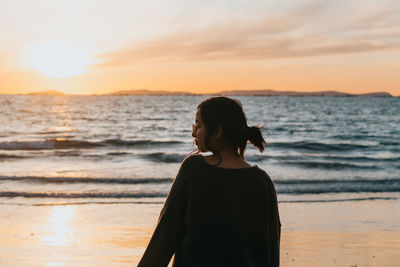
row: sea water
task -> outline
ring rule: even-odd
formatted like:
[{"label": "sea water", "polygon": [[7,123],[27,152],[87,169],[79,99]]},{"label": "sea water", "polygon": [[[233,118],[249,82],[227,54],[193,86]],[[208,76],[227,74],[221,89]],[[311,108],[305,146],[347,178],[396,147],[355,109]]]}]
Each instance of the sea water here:
[{"label": "sea water", "polygon": [[[0,95],[0,197],[3,204],[29,205],[87,203],[163,203],[182,160],[195,151],[191,130],[198,104],[208,96],[58,96]],[[250,125],[264,126],[262,132],[267,142],[265,153],[260,153],[249,144],[245,155],[249,162],[265,170],[271,177],[275,184],[280,202],[360,201],[366,199],[400,199],[400,99],[388,97],[284,97],[236,96],[242,103]]]}]

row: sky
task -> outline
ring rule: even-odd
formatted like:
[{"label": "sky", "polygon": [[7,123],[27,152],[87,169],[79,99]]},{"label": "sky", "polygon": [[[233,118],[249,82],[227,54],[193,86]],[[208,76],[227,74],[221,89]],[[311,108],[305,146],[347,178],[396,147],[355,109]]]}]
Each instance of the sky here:
[{"label": "sky", "polygon": [[139,89],[181,91],[196,93],[213,93],[225,90],[259,90],[264,89],[302,91],[319,91],[332,90],[351,93],[388,92],[396,96],[400,96],[400,0],[338,0],[334,1],[316,0],[190,0],[154,0],[150,1],[102,0],[0,0],[0,94],[16,94],[47,90],[56,90],[69,94],[101,94],[121,90],[134,90]]}]

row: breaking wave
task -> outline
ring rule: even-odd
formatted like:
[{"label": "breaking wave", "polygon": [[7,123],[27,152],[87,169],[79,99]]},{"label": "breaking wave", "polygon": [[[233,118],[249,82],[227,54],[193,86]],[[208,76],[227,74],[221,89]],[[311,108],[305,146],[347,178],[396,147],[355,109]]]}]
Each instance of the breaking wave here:
[{"label": "breaking wave", "polygon": [[58,139],[47,139],[49,140],[37,141],[18,141],[0,142],[0,150],[41,150],[64,149],[86,149],[91,148],[111,146],[120,147],[140,146],[165,145],[172,145],[182,143],[181,141],[167,141],[145,140],[128,140],[114,139],[99,141],[70,140]]}]

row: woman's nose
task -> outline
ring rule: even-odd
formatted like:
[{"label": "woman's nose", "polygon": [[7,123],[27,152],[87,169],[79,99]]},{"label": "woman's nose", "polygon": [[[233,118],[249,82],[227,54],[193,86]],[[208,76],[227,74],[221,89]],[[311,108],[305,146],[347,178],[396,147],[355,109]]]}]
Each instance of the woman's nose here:
[{"label": "woman's nose", "polygon": [[195,132],[195,127],[193,124],[192,129],[192,137],[196,138],[194,137],[196,137]]}]

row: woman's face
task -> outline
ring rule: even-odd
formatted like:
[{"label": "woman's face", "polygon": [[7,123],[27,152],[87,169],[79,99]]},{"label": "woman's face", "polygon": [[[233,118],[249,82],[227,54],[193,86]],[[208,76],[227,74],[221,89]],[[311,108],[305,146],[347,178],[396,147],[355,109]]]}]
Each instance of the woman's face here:
[{"label": "woman's face", "polygon": [[196,118],[195,117],[195,122],[192,127],[192,137],[196,138],[195,139],[195,142],[200,152],[207,152],[210,150],[206,147],[205,143],[206,129],[201,118],[200,111],[200,109],[197,109]]}]

